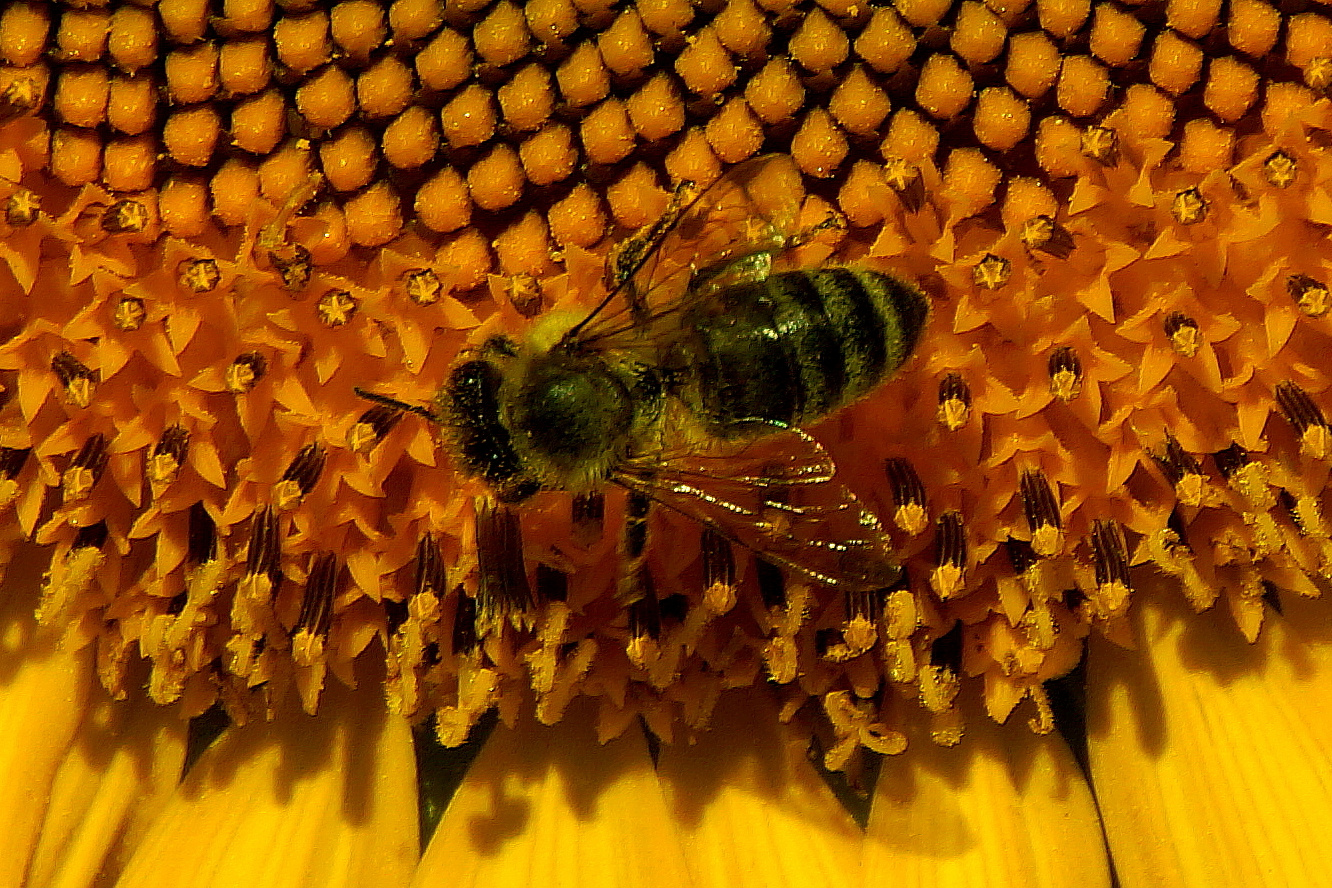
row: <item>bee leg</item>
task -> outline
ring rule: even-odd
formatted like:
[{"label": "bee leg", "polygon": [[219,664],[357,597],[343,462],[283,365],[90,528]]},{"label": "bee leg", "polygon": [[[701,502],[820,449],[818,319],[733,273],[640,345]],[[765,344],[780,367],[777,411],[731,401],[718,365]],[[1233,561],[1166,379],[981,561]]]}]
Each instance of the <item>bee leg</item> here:
[{"label": "bee leg", "polygon": [[847,218],[835,210],[830,210],[823,220],[786,238],[782,248],[786,250],[795,249],[805,245],[813,240],[820,234],[826,231],[843,231],[848,227]]}]

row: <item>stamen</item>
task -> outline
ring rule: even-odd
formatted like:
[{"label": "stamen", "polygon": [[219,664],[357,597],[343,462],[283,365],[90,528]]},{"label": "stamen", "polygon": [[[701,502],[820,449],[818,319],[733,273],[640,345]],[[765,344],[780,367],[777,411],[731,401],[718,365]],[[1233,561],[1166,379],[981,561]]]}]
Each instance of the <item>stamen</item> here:
[{"label": "stamen", "polygon": [[1067,402],[1074,400],[1081,393],[1083,380],[1083,369],[1077,353],[1071,346],[1061,346],[1052,352],[1048,362],[1048,369],[1051,393],[1060,400]]},{"label": "stamen", "polygon": [[100,225],[106,232],[114,234],[143,232],[147,227],[151,219],[148,209],[141,201],[130,199],[122,199],[112,204],[102,215]]},{"label": "stamen", "polygon": [[1057,501],[1046,477],[1042,471],[1023,471],[1020,482],[1020,488],[1026,519],[1032,535],[1032,548],[1036,554],[1043,556],[1055,555],[1062,547],[1062,519]]},{"label": "stamen", "polygon": [[1102,165],[1108,167],[1113,167],[1117,165],[1119,160],[1119,139],[1116,131],[1107,127],[1092,125],[1083,130],[1081,138],[1081,150],[1082,154],[1095,160]]},{"label": "stamen", "polygon": [[1325,459],[1329,451],[1329,437],[1332,433],[1320,409],[1303,389],[1292,382],[1286,381],[1277,385],[1275,392],[1278,405],[1300,439],[1302,453],[1316,459]]},{"label": "stamen", "polygon": [[409,299],[418,306],[428,306],[438,302],[443,293],[443,287],[436,273],[429,269],[418,269],[405,274],[403,279],[405,291]]},{"label": "stamen", "polygon": [[4,216],[7,223],[14,228],[25,228],[35,223],[40,214],[41,204],[40,196],[28,189],[20,189],[6,199],[4,203]]},{"label": "stamen", "polygon": [[704,587],[703,602],[705,610],[710,614],[716,616],[727,613],[733,608],[736,600],[735,564],[731,543],[710,528],[704,528],[701,540],[701,557]]},{"label": "stamen", "polygon": [[518,512],[483,498],[476,501],[477,534],[479,627],[483,636],[498,632],[505,622],[519,629],[531,629],[531,612],[535,602],[528,582],[523,556],[523,545]]},{"label": "stamen", "polygon": [[326,461],[326,449],[316,441],[305,446],[299,451],[286,468],[281,479],[274,487],[274,501],[279,509],[288,510],[296,507],[313,488],[320,478]]},{"label": "stamen", "polygon": [[1087,604],[1091,607],[1093,617],[1106,618],[1121,616],[1126,612],[1132,588],[1129,580],[1127,551],[1120,524],[1113,520],[1095,520],[1093,524],[1090,541],[1093,550],[1096,593],[1089,597]]},{"label": "stamen", "polygon": [[1266,158],[1262,167],[1264,175],[1269,184],[1275,187],[1285,189],[1293,184],[1297,176],[1299,165],[1295,158],[1282,150],[1277,150]]},{"label": "stamen", "polygon": [[[70,547],[58,561],[54,561],[42,589],[40,602],[36,616],[39,625],[50,626],[59,623],[69,624],[75,621],[83,609],[78,606],[90,593],[98,571],[105,558],[101,550],[108,536],[108,528],[103,520],[93,524],[79,528]],[[85,601],[90,607],[94,601]]]},{"label": "stamen", "polygon": [[98,380],[96,374],[69,352],[62,351],[52,358],[51,367],[64,387],[70,403],[82,408],[89,407]]},{"label": "stamen", "polygon": [[240,394],[252,391],[257,383],[267,373],[267,360],[260,352],[250,352],[241,355],[234,359],[227,371],[225,381],[227,389],[233,393]]},{"label": "stamen", "polygon": [[539,280],[534,276],[528,273],[519,273],[510,276],[505,286],[505,294],[509,302],[520,315],[526,318],[532,318],[540,314],[543,308],[543,293]]},{"label": "stamen", "polygon": [[1171,212],[1176,221],[1183,225],[1190,225],[1202,222],[1208,215],[1210,206],[1197,188],[1189,188],[1177,193],[1171,204]]},{"label": "stamen", "polygon": [[20,491],[16,478],[23,468],[31,452],[31,448],[13,448],[0,446],[0,508],[5,507],[16,499]]},{"label": "stamen", "polygon": [[1191,358],[1195,356],[1199,348],[1200,342],[1200,332],[1196,321],[1180,312],[1172,312],[1164,318],[1164,329],[1174,351],[1184,357]]},{"label": "stamen", "polygon": [[178,425],[174,425],[165,429],[146,464],[145,470],[154,498],[160,498],[166,489],[176,478],[188,455],[190,435],[186,429]]},{"label": "stamen", "polygon": [[1075,248],[1072,234],[1048,215],[1040,215],[1027,220],[1023,225],[1020,236],[1022,243],[1030,250],[1038,250],[1060,259],[1067,259]]},{"label": "stamen", "polygon": [[973,267],[973,283],[978,287],[985,290],[996,291],[1007,285],[1011,277],[1012,269],[1010,260],[988,253]]},{"label": "stamen", "polygon": [[940,381],[938,416],[939,421],[951,431],[957,431],[968,423],[971,411],[971,393],[968,385],[961,375],[951,371]]},{"label": "stamen", "polygon": [[316,308],[319,319],[326,327],[335,328],[343,326],[350,322],[358,311],[359,305],[358,301],[347,290],[330,290],[319,298]]},{"label": "stamen", "polygon": [[349,431],[347,439],[348,448],[354,452],[363,454],[368,452],[385,438],[404,416],[403,411],[382,405],[376,405],[363,413]]},{"label": "stamen", "polygon": [[603,496],[595,493],[575,495],[572,500],[572,528],[574,539],[585,548],[592,546],[602,537],[604,530],[604,515],[605,505]]},{"label": "stamen", "polygon": [[1329,309],[1329,292],[1326,284],[1306,275],[1294,274],[1287,277],[1287,290],[1303,314],[1313,318],[1320,318],[1326,315]]},{"label": "stamen", "polygon": [[890,458],[885,461],[885,470],[895,502],[894,523],[905,532],[914,536],[925,531],[928,521],[928,515],[926,495],[923,484],[911,464],[904,458]]},{"label": "stamen", "polygon": [[115,327],[122,331],[130,332],[138,330],[145,322],[147,313],[142,299],[134,297],[122,297],[116,304],[113,314],[112,321]]},{"label": "stamen", "polygon": [[87,439],[69,467],[63,472],[61,484],[64,502],[69,503],[81,501],[89,495],[105,469],[109,458],[106,437],[98,432]]},{"label": "stamen", "polygon": [[885,159],[883,171],[886,183],[896,193],[904,208],[911,213],[919,212],[925,203],[926,193],[923,178],[919,167],[900,157],[890,156]]},{"label": "stamen", "polygon": [[460,585],[454,592],[455,608],[451,645],[454,655],[470,654],[477,649],[480,639],[477,623],[478,608],[475,598],[466,594]]},{"label": "stamen", "polygon": [[941,515],[937,521],[936,544],[936,566],[930,576],[931,587],[939,598],[945,600],[959,593],[964,586],[967,557],[967,544],[962,514],[956,511],[948,511]]},{"label": "stamen", "polygon": [[212,292],[219,284],[221,280],[221,273],[215,260],[209,259],[184,260],[180,265],[178,271],[180,285],[188,291],[197,294]]},{"label": "stamen", "polygon": [[1177,497],[1182,504],[1197,507],[1202,503],[1205,484],[1201,466],[1195,458],[1187,452],[1173,435],[1167,434],[1165,442],[1165,452],[1161,454],[1154,453],[1150,454],[1174,488]]}]

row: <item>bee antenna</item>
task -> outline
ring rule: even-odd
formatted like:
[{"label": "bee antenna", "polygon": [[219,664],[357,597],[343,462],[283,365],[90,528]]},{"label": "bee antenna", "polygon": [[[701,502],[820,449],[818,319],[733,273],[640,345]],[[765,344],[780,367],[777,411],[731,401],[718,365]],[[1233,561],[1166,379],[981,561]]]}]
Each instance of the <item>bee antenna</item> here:
[{"label": "bee antenna", "polygon": [[366,390],[359,387],[354,387],[354,392],[360,397],[369,401],[388,407],[422,416],[436,423],[440,421],[438,416],[428,408],[411,404]]}]

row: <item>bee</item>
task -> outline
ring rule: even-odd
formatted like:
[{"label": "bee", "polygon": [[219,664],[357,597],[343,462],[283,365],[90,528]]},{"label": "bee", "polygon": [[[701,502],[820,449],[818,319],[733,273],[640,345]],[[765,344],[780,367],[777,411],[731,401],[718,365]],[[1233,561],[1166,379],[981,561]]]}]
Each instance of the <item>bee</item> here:
[{"label": "bee", "polygon": [[886,272],[837,266],[774,271],[774,262],[817,231],[791,235],[794,207],[775,206],[765,182],[779,173],[777,156],[762,156],[738,165],[707,188],[680,185],[662,217],[617,246],[607,264],[607,295],[581,317],[551,313],[519,338],[496,336],[458,361],[430,407],[414,406],[357,388],[363,398],[424,416],[441,427],[443,440],[463,472],[484,482],[500,504],[517,504],[547,489],[588,495],[614,485],[629,491],[623,549],[628,558],[619,594],[626,604],[653,594],[643,566],[649,512],[655,505],[676,511],[768,561],[847,591],[882,589],[901,574],[879,520],[835,479],[835,467],[823,448],[802,428],[832,414],[882,385],[911,356],[928,318],[928,300],[918,287]]}]

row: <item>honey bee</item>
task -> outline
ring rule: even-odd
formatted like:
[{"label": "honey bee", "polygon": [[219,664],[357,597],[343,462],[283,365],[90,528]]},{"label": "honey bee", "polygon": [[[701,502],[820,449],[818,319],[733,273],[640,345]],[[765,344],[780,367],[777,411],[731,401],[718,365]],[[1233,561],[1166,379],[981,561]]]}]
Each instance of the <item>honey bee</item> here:
[{"label": "honey bee", "polygon": [[653,593],[643,567],[649,511],[655,504],[686,515],[722,537],[818,582],[850,591],[884,588],[901,573],[878,519],[835,479],[835,465],[816,440],[802,430],[883,384],[910,357],[928,318],[928,299],[914,284],[880,271],[836,266],[774,271],[774,262],[811,235],[791,233],[795,208],[776,206],[764,188],[780,159],[764,155],[738,165],[706,189],[680,185],[662,217],[617,246],[607,264],[607,295],[580,318],[551,314],[520,338],[494,337],[456,364],[430,407],[411,405],[357,388],[370,401],[420,414],[442,427],[441,437],[462,471],[483,481],[500,504],[516,504],[546,489],[587,495],[614,485],[629,491],[623,548],[628,560],[619,595],[628,604]]}]

